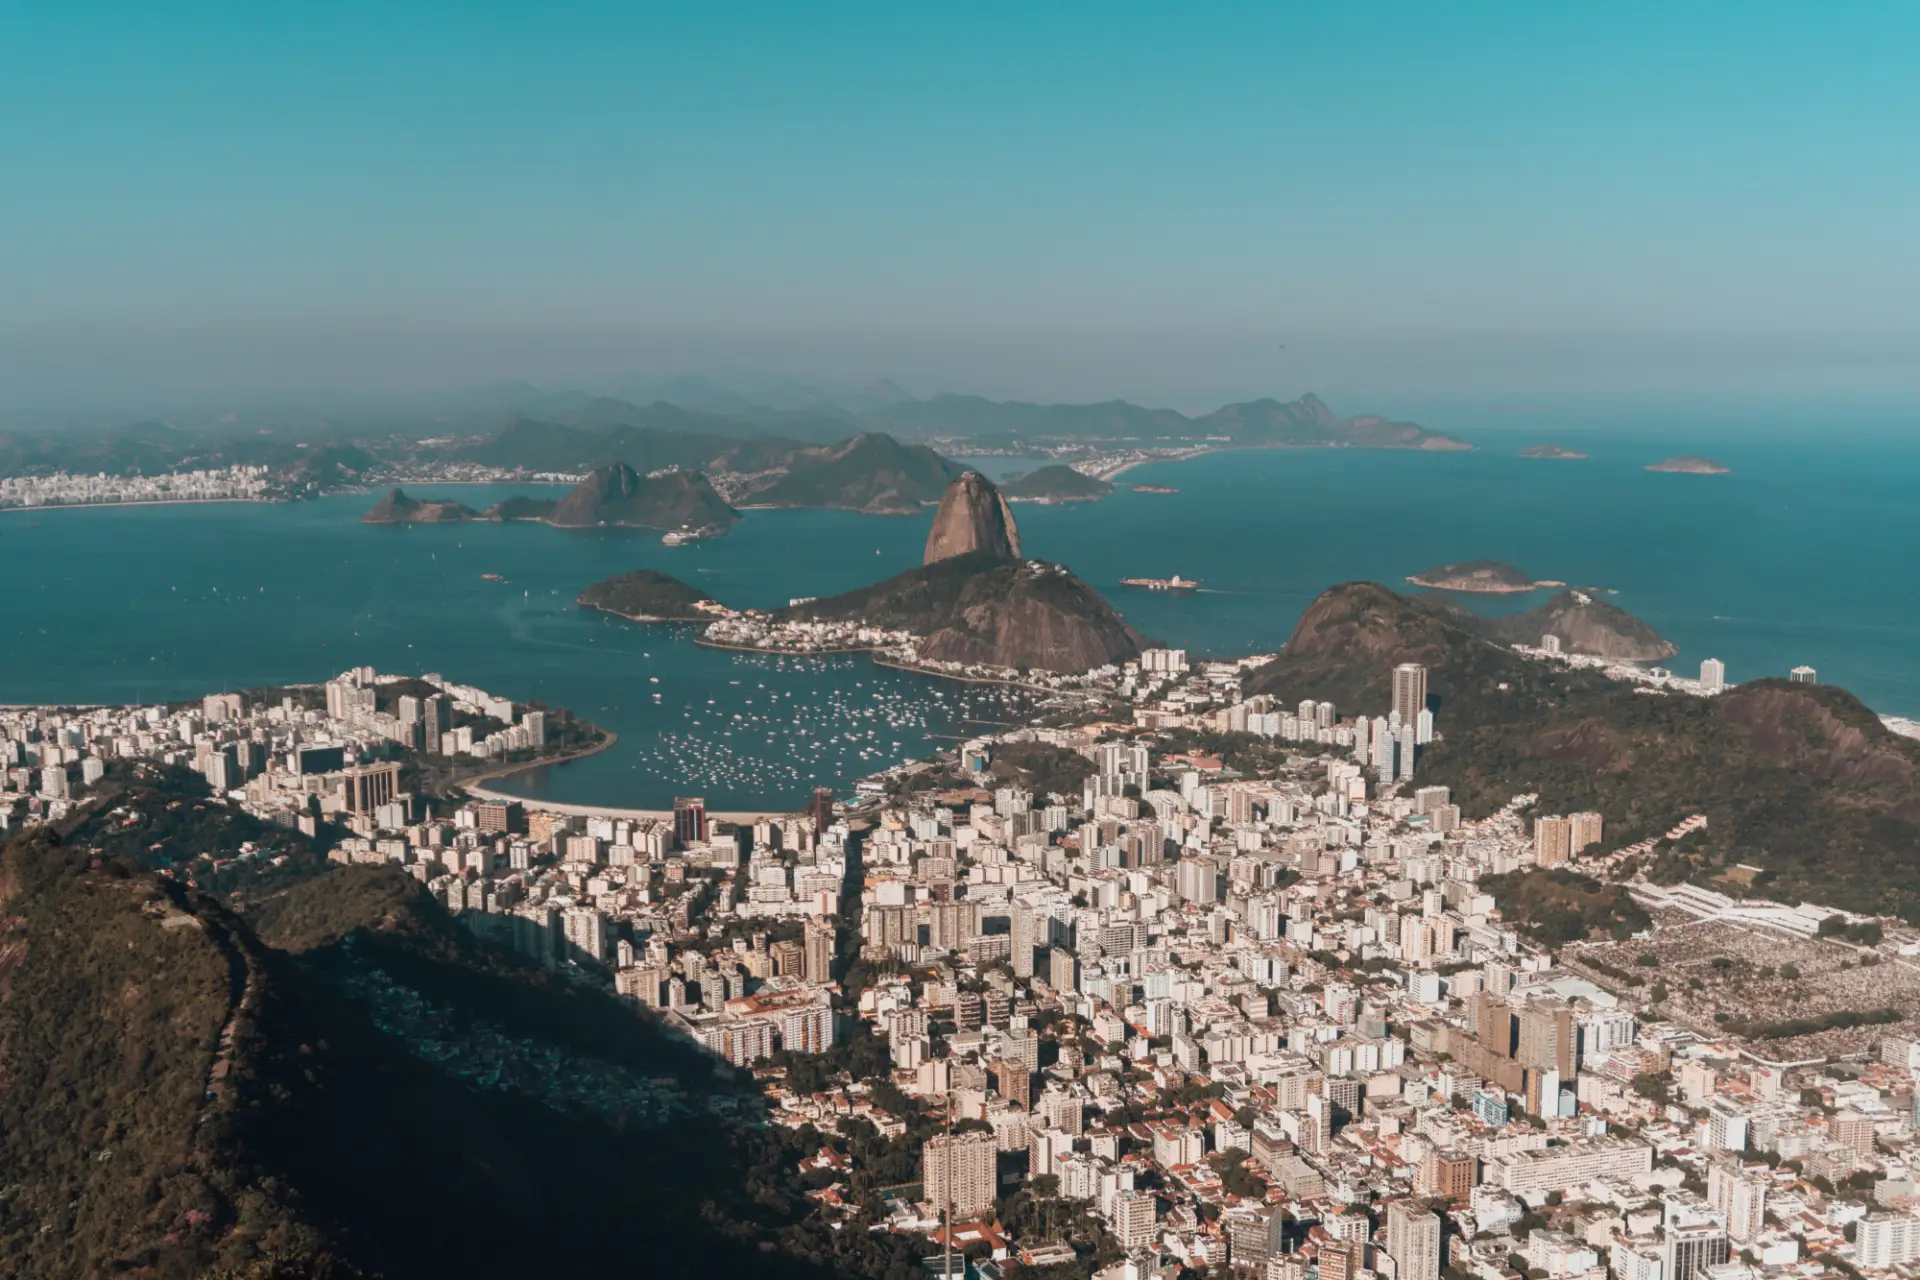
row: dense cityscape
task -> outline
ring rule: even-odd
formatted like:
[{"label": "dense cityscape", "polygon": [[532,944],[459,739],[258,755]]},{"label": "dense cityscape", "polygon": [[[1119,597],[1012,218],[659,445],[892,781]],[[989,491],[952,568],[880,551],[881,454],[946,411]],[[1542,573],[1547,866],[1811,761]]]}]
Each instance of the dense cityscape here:
[{"label": "dense cityscape", "polygon": [[[219,803],[325,843],[329,862],[399,867],[474,934],[604,989],[759,1082],[766,1123],[815,1135],[818,1212],[855,1228],[919,1238],[936,1275],[945,1256],[985,1277],[1086,1259],[1107,1280],[1217,1269],[1288,1280],[1459,1276],[1708,1280],[1896,1269],[1920,1256],[1920,1198],[1909,1172],[1920,1042],[1875,1028],[1920,1012],[1919,933],[1890,920],[1651,883],[1641,868],[1662,844],[1685,840],[1705,819],[1628,847],[1611,841],[1599,813],[1545,814],[1526,793],[1477,822],[1419,773],[1422,754],[1444,731],[1417,663],[1392,670],[1392,706],[1351,708],[1240,695],[1249,662],[1203,662],[1163,648],[1057,688],[1048,719],[863,779],[850,799],[824,790],[789,816],[716,815],[691,796],[658,813],[460,797],[461,770],[559,752],[549,712],[444,679],[350,671],[322,685],[150,707],[0,711],[8,828],[60,821],[112,770],[190,768]],[[589,1106],[671,1115],[673,1097],[466,1041],[455,1059],[498,1060],[487,1078],[528,1076]],[[436,1061],[454,1051],[417,996],[359,985],[386,1025]],[[1606,906],[1557,936],[1514,903],[1570,872]],[[879,1187],[847,1163],[848,1137],[904,1142],[928,1126],[910,1182]],[[274,856],[272,849],[204,850],[164,872],[191,881]],[[1698,681],[1652,676],[1680,696],[1713,696],[1725,673],[1710,660]],[[1849,995],[1808,1000],[1802,976],[1862,976]],[[1561,661],[1550,636],[1530,656]]]}]

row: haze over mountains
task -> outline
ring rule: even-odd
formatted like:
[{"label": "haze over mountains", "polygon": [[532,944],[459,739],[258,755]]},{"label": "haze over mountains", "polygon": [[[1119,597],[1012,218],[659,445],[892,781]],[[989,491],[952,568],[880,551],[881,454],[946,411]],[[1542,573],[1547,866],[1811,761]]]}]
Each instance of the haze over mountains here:
[{"label": "haze over mountains", "polygon": [[[0,432],[0,475],[31,475],[60,471],[120,474],[250,464],[286,469],[315,466],[321,448],[353,450],[339,461],[349,475],[391,455],[473,463],[496,467],[579,472],[614,459],[644,472],[669,467],[750,472],[784,466],[801,452],[879,434],[907,444],[966,442],[974,448],[1013,449],[1051,442],[1310,446],[1439,450],[1471,447],[1441,433],[1371,415],[1342,417],[1311,393],[1289,403],[1270,398],[1229,405],[1198,416],[1118,401],[1090,404],[1041,404],[948,393],[920,400],[884,381],[843,403],[797,390],[780,406],[755,403],[695,379],[666,386],[682,399],[629,400],[514,386],[472,401],[451,398],[433,411],[360,417],[226,414],[193,421]],[[951,474],[939,478],[929,501]]]}]

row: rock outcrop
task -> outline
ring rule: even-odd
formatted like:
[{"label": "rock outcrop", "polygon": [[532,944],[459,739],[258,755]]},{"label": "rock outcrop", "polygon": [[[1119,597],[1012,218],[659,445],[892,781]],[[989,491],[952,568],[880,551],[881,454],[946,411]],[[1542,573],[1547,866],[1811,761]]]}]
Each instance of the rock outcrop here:
[{"label": "rock outcrop", "polygon": [[991,481],[977,471],[966,471],[952,481],[941,498],[924,550],[923,565],[975,553],[999,559],[1015,559],[1022,554],[1016,522],[1006,501]]},{"label": "rock outcrop", "polygon": [[362,517],[362,523],[377,524],[457,523],[475,520],[478,516],[472,509],[460,503],[423,501],[412,498],[396,487]]},{"label": "rock outcrop", "polygon": [[643,477],[624,463],[609,463],[598,468],[556,505],[547,520],[557,527],[629,526],[665,530],[682,528],[726,530],[737,522],[739,514],[720,497],[702,473],[678,470]]},{"label": "rock outcrop", "polygon": [[858,621],[877,627],[909,631],[922,638],[920,653],[931,660],[1066,673],[1077,672],[1138,657],[1143,642],[1104,598],[1062,566],[1009,558],[984,551],[973,551],[914,568],[867,588],[793,607],[781,615],[792,619]]},{"label": "rock outcrop", "polygon": [[1510,644],[1539,646],[1544,635],[1558,636],[1563,651],[1619,662],[1656,662],[1674,656],[1679,650],[1656,630],[1627,611],[1582,591],[1562,591],[1538,608],[1500,618],[1483,620],[1480,628],[1488,637]]}]

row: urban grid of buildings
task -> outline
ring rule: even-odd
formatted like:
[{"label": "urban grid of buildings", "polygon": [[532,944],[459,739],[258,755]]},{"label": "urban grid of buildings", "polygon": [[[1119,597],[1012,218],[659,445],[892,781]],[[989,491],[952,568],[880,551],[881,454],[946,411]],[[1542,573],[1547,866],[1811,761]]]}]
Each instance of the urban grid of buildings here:
[{"label": "urban grid of buildings", "polygon": [[[1910,1166],[1920,1042],[1889,1034],[1866,1060],[1771,1062],[1739,1038],[1647,1017],[1642,988],[1529,943],[1482,883],[1494,875],[1618,860],[1600,813],[1540,813],[1531,795],[1470,821],[1447,789],[1421,781],[1421,754],[1439,735],[1421,666],[1394,668],[1390,706],[1355,708],[1239,695],[1246,663],[1192,663],[1178,650],[1157,650],[1091,679],[1131,706],[1131,718],[1007,732],[863,781],[850,803],[823,791],[791,817],[721,823],[694,797],[656,815],[555,813],[501,799],[425,803],[403,784],[420,759],[489,760],[546,748],[547,714],[433,675],[405,683],[362,667],[302,696],[214,695],[187,707],[0,710],[0,823],[57,820],[119,761],[192,767],[221,799],[274,823],[336,838],[332,859],[402,867],[479,934],[609,987],[764,1084],[772,1123],[824,1132],[906,1133],[894,1099],[914,1100],[941,1120],[920,1150],[920,1181],[855,1198],[844,1178],[816,1192],[826,1215],[873,1211],[876,1230],[924,1234],[933,1271],[950,1252],[984,1276],[1075,1258],[1072,1239],[1098,1239],[1108,1280],[1218,1268],[1271,1280],[1507,1280],[1734,1280],[1920,1269],[1920,1184]],[[1826,913],[1635,882],[1634,891],[1660,912],[1814,940]],[[801,1091],[771,1059],[796,1053],[845,1062],[848,1045],[872,1041],[886,1072]],[[1185,729],[1286,743],[1255,776],[1164,736]],[[995,762],[1043,750],[1077,764],[1077,790],[1035,793]],[[1002,1220],[1010,1198],[1027,1194],[1059,1209],[1019,1233]],[[1726,673],[1712,661],[1677,692],[1717,693]],[[1873,953],[1894,963],[1917,944],[1890,932]]]}]

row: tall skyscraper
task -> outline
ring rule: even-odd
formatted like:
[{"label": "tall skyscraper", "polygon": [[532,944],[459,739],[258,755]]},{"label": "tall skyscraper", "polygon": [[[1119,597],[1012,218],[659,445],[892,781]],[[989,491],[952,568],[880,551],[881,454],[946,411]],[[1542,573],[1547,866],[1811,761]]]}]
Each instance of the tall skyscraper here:
[{"label": "tall skyscraper", "polygon": [[1699,681],[1707,693],[1718,693],[1725,687],[1725,663],[1716,658],[1709,658],[1701,661]]},{"label": "tall skyscraper", "polygon": [[1441,1223],[1438,1215],[1409,1200],[1399,1200],[1388,1204],[1386,1225],[1386,1251],[1395,1263],[1397,1280],[1438,1280],[1441,1264]]},{"label": "tall skyscraper", "polygon": [[1534,832],[1535,855],[1538,865],[1545,868],[1561,865],[1569,861],[1572,850],[1572,824],[1566,817],[1557,815],[1546,815],[1535,819]]},{"label": "tall skyscraper", "polygon": [[703,797],[676,797],[674,801],[674,826],[676,840],[683,846],[705,842],[707,835],[707,825]]},{"label": "tall skyscraper", "polygon": [[1010,934],[1011,964],[1016,977],[1031,978],[1035,975],[1034,953],[1039,937],[1044,937],[1044,917],[1029,904],[1015,902],[1010,909]]},{"label": "tall skyscraper", "polygon": [[1604,822],[1603,816],[1597,812],[1585,811],[1569,815],[1570,833],[1570,853],[1576,855],[1603,840]]},{"label": "tall skyscraper", "polygon": [[992,1212],[995,1202],[995,1188],[997,1143],[993,1133],[976,1131],[963,1134],[939,1134],[923,1143],[923,1195],[937,1211],[950,1211],[955,1219],[967,1219]]},{"label": "tall skyscraper", "polygon": [[1392,707],[1398,714],[1403,725],[1414,725],[1420,711],[1427,707],[1428,673],[1426,666],[1414,663],[1404,663],[1395,667],[1392,674],[1393,694]]},{"label": "tall skyscraper", "polygon": [[1746,1173],[1737,1159],[1722,1158],[1709,1165],[1707,1199],[1727,1223],[1728,1235],[1735,1241],[1748,1242],[1763,1229],[1767,1186],[1767,1178]]},{"label": "tall skyscraper", "polygon": [[1156,1205],[1153,1193],[1144,1189],[1129,1189],[1118,1192],[1113,1198],[1111,1227],[1118,1243],[1124,1249],[1130,1250],[1146,1246],[1153,1238]]},{"label": "tall skyscraper", "polygon": [[804,937],[804,952],[803,979],[810,984],[824,984],[831,980],[831,972],[834,949],[834,933],[831,928],[815,924],[808,924]]},{"label": "tall skyscraper", "polygon": [[423,707],[425,730],[424,740],[426,752],[438,754],[443,752],[442,736],[450,733],[452,726],[452,701],[444,694],[436,693],[426,698]]}]

